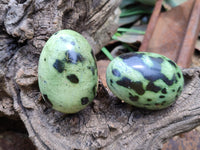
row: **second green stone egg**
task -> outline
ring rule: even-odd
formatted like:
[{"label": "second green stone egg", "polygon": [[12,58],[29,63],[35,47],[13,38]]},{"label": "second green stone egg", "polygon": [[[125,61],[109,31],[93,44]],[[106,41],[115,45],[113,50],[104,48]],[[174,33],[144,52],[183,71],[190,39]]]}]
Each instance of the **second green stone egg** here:
[{"label": "second green stone egg", "polygon": [[129,53],[123,54],[119,56],[112,60],[107,69],[106,76],[107,84],[110,89],[113,93],[115,95],[122,100],[128,103],[137,107],[140,107],[152,110],[162,109],[167,107],[174,103],[178,96],[180,95],[183,88],[184,82],[183,76],[181,71],[179,67],[171,60],[164,56],[158,54],[146,52],[137,52],[133,53]]}]

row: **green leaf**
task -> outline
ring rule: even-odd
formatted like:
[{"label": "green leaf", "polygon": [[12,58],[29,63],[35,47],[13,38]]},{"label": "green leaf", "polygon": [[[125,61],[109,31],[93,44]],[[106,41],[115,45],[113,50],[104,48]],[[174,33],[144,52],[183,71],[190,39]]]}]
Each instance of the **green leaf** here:
[{"label": "green leaf", "polygon": [[117,34],[120,30],[122,33],[123,34],[116,36],[111,37],[115,40],[117,40],[123,43],[133,43],[137,41],[142,41],[147,25],[141,25],[139,26],[133,26],[130,28],[118,28],[118,30]]},{"label": "green leaf", "polygon": [[111,60],[115,59],[113,57],[108,50],[104,47],[101,49],[104,54]]},{"label": "green leaf", "polygon": [[155,5],[156,1],[157,0],[137,0],[138,2],[148,5]]},{"label": "green leaf", "polygon": [[144,14],[148,14],[152,13],[152,10],[138,10],[136,11],[128,12],[130,11],[125,12],[122,12],[120,15],[120,17],[124,17],[132,15]]},{"label": "green leaf", "polygon": [[138,20],[142,15],[132,15],[134,16],[130,16],[119,18],[118,23],[119,27],[120,26],[132,23]]},{"label": "green leaf", "polygon": [[120,8],[123,8],[127,6],[135,3],[137,1],[135,0],[123,0],[120,5]]},{"label": "green leaf", "polygon": [[172,7],[175,7],[187,1],[188,0],[165,0],[166,3]]},{"label": "green leaf", "polygon": [[130,32],[138,34],[145,34],[145,31],[135,29],[131,28],[118,28],[117,31],[120,32]]}]

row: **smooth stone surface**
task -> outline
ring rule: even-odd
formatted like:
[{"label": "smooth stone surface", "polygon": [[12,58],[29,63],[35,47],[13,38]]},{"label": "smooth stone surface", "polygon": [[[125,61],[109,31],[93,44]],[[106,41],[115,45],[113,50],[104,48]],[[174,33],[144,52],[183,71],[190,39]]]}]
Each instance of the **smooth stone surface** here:
[{"label": "smooth stone surface", "polygon": [[95,59],[93,54],[92,49],[88,42],[83,36],[76,32],[71,30],[62,30],[52,35],[46,43],[41,53],[39,61],[38,72],[39,87],[44,99],[54,109],[64,113],[75,113],[83,109],[92,101],[96,94],[98,77],[97,74],[97,69]]},{"label": "smooth stone surface", "polygon": [[123,54],[119,56],[112,60],[107,69],[106,75],[107,81],[108,86],[113,93],[115,95],[122,100],[126,101],[125,102],[138,107],[154,110],[165,108],[173,104],[182,91],[184,83],[183,75],[179,67],[171,60],[164,56],[155,53],[143,52],[137,52],[133,53],[129,53]]}]

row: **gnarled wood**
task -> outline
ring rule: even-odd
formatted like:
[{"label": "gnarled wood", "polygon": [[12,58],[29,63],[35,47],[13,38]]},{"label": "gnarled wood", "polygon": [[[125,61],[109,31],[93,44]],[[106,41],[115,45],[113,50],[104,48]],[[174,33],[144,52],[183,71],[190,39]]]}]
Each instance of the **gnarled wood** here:
[{"label": "gnarled wood", "polygon": [[[172,136],[181,132],[189,130],[200,124],[199,114],[200,114],[199,92],[200,88],[200,69],[198,68],[183,70],[186,84],[183,92],[174,105],[166,109],[158,111],[149,111],[133,107],[127,104],[123,103],[109,92],[100,83],[98,94],[93,103],[83,110],[76,114],[70,115],[63,114],[53,110],[45,105],[38,88],[37,75],[37,66],[40,52],[46,41],[55,31],[65,28],[73,29],[80,32],[88,39],[94,50],[97,53],[115,31],[117,26],[114,21],[117,18],[116,9],[119,4],[120,0],[112,0],[108,1],[104,0],[87,0],[83,1],[69,0],[53,0],[49,1],[43,0],[2,0],[0,4],[0,39],[0,110],[3,115],[20,116],[26,127],[30,137],[38,149],[57,149],[61,150],[78,149],[116,149],[114,150],[123,149],[157,149],[161,147],[163,141]],[[3,103],[9,103],[5,105],[8,108],[3,108]]]}]

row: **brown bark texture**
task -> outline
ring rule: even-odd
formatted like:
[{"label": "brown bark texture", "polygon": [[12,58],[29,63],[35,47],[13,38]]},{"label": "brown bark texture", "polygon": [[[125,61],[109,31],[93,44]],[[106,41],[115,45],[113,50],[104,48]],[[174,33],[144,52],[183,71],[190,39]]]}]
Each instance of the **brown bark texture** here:
[{"label": "brown bark texture", "polygon": [[192,68],[183,70],[185,81],[184,91],[173,106],[163,110],[157,111],[150,111],[136,108],[122,102],[114,96],[100,82],[97,96],[92,103],[85,109],[76,114],[70,115],[60,113],[49,108],[43,101],[38,87],[37,70],[38,61],[41,50],[48,38],[55,32],[61,29],[72,29],[81,33],[88,39],[94,50],[94,53],[98,53],[100,49],[110,38],[117,28],[116,20],[119,13],[117,8],[121,0],[29,0],[1,0],[0,3],[0,112],[0,116],[4,116],[16,118],[20,118],[24,123],[31,139],[38,149],[43,150],[90,150],[102,149],[107,150],[113,149],[117,150],[126,149],[128,150],[139,149],[153,150],[161,148],[163,142],[168,138],[174,135],[191,129],[200,124],[200,104],[199,102],[200,96],[199,92],[200,88],[200,68]]}]

